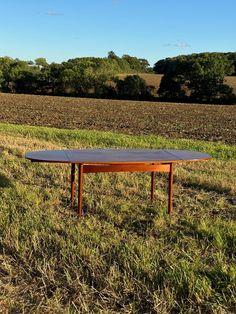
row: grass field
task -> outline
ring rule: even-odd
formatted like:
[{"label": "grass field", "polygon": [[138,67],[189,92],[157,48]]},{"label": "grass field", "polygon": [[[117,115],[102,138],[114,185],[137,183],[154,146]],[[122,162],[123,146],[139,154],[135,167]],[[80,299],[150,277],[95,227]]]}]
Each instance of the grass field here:
[{"label": "grass field", "polygon": [[[137,135],[119,134],[115,127],[116,133],[97,130],[71,130],[0,123],[0,293],[0,312],[5,313],[236,313],[236,197],[236,146],[222,143],[232,141],[226,132],[222,132],[222,142],[202,141],[195,139],[170,139],[154,135]],[[81,147],[164,147],[205,151],[215,157],[208,161],[178,165],[175,172],[174,213],[170,218],[166,213],[167,201],[167,177],[158,174],[155,203],[150,203],[150,174],[90,174],[85,177],[84,202],[88,215],[79,221],[69,204],[69,167],[65,166],[31,163],[24,159],[24,153],[31,150]],[[18,111],[9,105],[9,117],[5,108],[0,113],[2,121],[10,120],[16,123],[42,124],[53,101],[60,104],[59,98],[45,97],[41,109],[37,109],[37,97],[16,95],[15,101]],[[70,127],[77,127],[79,117],[66,116],[59,126],[64,127],[67,120]],[[62,120],[62,115],[52,105],[51,110],[57,118],[57,124]],[[27,112],[25,104],[35,100],[35,107]],[[56,124],[53,117],[46,123]],[[67,106],[74,106],[72,100],[68,100]],[[141,134],[142,125],[138,124]]]},{"label": "grass field", "polygon": [[7,122],[19,124],[41,125],[60,128],[97,130],[108,131],[135,135],[148,134],[159,135],[170,138],[183,138],[213,141],[219,141],[231,144],[236,144],[236,106],[223,106],[188,104],[166,103],[131,101],[88,99],[82,98],[60,97],[41,96],[4,94],[0,94],[0,122]]}]

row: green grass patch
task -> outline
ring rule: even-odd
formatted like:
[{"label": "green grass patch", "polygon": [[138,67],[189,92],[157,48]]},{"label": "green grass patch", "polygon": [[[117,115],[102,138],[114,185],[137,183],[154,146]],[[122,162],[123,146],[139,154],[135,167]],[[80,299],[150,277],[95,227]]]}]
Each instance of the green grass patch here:
[{"label": "green grass patch", "polygon": [[[235,171],[236,167],[235,146],[200,141],[184,140],[173,140],[152,136],[131,136],[108,132],[64,130],[49,128],[0,124],[0,308],[0,312],[19,313],[234,313],[236,308],[236,226]],[[91,174],[85,176],[83,203],[88,215],[78,221],[75,210],[70,207],[69,196],[69,183],[70,167],[66,165],[31,163],[23,157],[26,151],[45,149],[76,148],[77,147],[119,147],[192,149],[207,152],[215,158],[205,162],[176,164],[174,183],[174,212],[170,218],[167,214],[167,178],[165,174],[157,174],[155,202],[150,203],[150,175],[145,173]]]},{"label": "green grass patch", "polygon": [[236,145],[229,145],[213,142],[208,142],[197,140],[175,139],[170,139],[158,136],[150,135],[135,136],[131,135],[120,134],[112,132],[93,131],[83,130],[69,130],[44,127],[39,127],[24,125],[19,125],[0,123],[0,132],[11,135],[22,136],[29,138],[36,138],[42,140],[51,141],[69,147],[76,147],[76,145],[83,145],[87,147],[113,147],[136,148],[162,148],[195,150],[209,153],[212,157],[223,160],[236,159]]}]

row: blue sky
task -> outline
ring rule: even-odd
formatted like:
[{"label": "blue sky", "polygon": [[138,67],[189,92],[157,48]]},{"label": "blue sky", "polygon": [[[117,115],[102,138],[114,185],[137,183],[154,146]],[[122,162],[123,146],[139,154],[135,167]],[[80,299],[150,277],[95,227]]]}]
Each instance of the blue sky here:
[{"label": "blue sky", "polygon": [[85,0],[6,0],[1,0],[0,13],[0,56],[8,56],[25,60],[33,60],[38,57],[44,57],[50,62],[62,62],[74,57],[91,56],[105,57],[111,49],[118,55],[128,54],[142,58],[146,58],[152,66],[156,61],[164,58],[178,55],[209,51],[236,51],[236,0]]}]

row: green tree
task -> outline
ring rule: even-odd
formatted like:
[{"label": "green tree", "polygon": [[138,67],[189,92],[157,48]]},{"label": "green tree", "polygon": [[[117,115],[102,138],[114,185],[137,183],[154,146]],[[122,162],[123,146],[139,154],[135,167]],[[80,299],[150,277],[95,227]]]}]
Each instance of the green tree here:
[{"label": "green tree", "polygon": [[0,90],[2,90],[2,85],[4,82],[4,76],[2,70],[0,70]]},{"label": "green tree", "polygon": [[16,92],[24,92],[22,91],[21,91],[19,86],[17,85],[21,85],[20,82],[21,81],[24,74],[29,68],[29,66],[27,62],[25,61],[21,61],[18,59],[16,59],[9,64],[7,72],[5,72],[5,91]]},{"label": "green tree", "polygon": [[199,59],[197,62],[192,63],[191,70],[185,74],[186,78],[188,81],[187,85],[191,93],[191,97],[199,101],[211,102],[220,98],[230,97],[232,93],[232,88],[224,84],[224,79],[226,72],[231,73],[233,70],[231,65],[228,60],[222,57],[215,55],[216,56],[209,55],[204,58]]},{"label": "green tree", "polygon": [[144,99],[151,98],[151,88],[149,88],[146,84],[145,80],[141,78],[137,75],[128,75],[130,76],[126,76],[124,80],[118,80],[116,85],[117,89],[118,96],[122,98],[131,99]]},{"label": "green tree", "polygon": [[162,79],[161,80],[160,86],[158,92],[159,96],[167,100],[171,100],[173,101],[177,99],[179,100],[183,100],[186,98],[185,87],[184,89],[185,84],[185,80],[183,76],[184,75],[172,75],[168,74],[170,75],[164,75]]},{"label": "green tree", "polygon": [[14,62],[14,60],[12,58],[8,57],[1,57],[0,60],[0,70],[2,74],[1,83],[1,90],[5,92],[10,91],[11,91],[10,86],[10,78],[9,73],[11,66]]},{"label": "green tree", "polygon": [[45,58],[41,57],[36,59],[35,60],[35,64],[40,67],[47,67],[48,65],[47,60]]},{"label": "green tree", "polygon": [[149,70],[149,64],[147,60],[145,59],[140,59],[136,57],[133,57],[129,55],[126,54],[122,56],[123,61],[124,60],[127,61],[130,67],[133,72],[148,72]]},{"label": "green tree", "polygon": [[233,98],[232,88],[224,84],[224,79],[226,72],[231,73],[233,70],[232,64],[223,55],[205,53],[191,58],[182,57],[174,60],[171,67],[169,67],[168,72],[163,76],[158,93],[160,97],[173,100],[192,100],[200,102],[209,102],[234,99]]},{"label": "green tree", "polygon": [[71,59],[64,63],[63,62],[64,68],[63,76],[67,83],[71,85],[72,89],[74,89],[75,93],[79,95],[85,95],[94,93],[97,94],[101,94],[104,86],[106,82],[114,77],[116,73],[119,73],[119,66],[115,59],[111,58],[81,58]]},{"label": "green tree", "polygon": [[[215,52],[210,53],[206,52],[204,53],[196,53],[188,55],[182,55],[171,58],[168,58],[160,60],[156,62],[153,68],[154,72],[158,74],[166,74],[172,70],[176,63],[180,62],[178,61],[183,61],[196,62],[199,60],[204,59],[210,57],[216,58],[220,58],[224,59],[228,61],[225,70],[225,75],[236,75],[236,52],[223,53]],[[232,65],[234,70],[232,71]]]},{"label": "green tree", "polygon": [[36,93],[38,92],[38,88],[40,76],[40,71],[35,70],[37,69],[31,68],[30,69],[26,68],[28,69],[23,69],[19,72],[17,77],[14,80],[14,92],[21,93],[32,93],[30,94]]},{"label": "green tree", "polygon": [[47,78],[48,82],[48,86],[49,92],[51,92],[53,94],[63,94],[64,92],[64,88],[63,75],[64,65],[62,64],[55,63],[51,63],[44,73],[44,76]]},{"label": "green tree", "polygon": [[108,54],[108,59],[118,59],[119,57],[113,52],[115,51],[109,51]]}]

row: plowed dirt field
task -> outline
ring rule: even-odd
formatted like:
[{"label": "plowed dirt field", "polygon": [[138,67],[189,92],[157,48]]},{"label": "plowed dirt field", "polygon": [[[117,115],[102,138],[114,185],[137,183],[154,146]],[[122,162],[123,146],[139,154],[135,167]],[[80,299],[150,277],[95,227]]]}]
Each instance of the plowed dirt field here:
[{"label": "plowed dirt field", "polygon": [[90,129],[108,131],[113,131],[121,133],[140,135],[141,134],[152,134],[175,138],[187,138],[211,141],[219,141],[234,144],[236,143],[236,106],[231,106],[167,103],[132,101],[108,100],[78,98],[26,95],[6,94],[0,93],[0,122],[4,122],[42,126],[50,126],[59,128],[74,129]]}]

